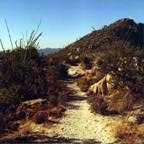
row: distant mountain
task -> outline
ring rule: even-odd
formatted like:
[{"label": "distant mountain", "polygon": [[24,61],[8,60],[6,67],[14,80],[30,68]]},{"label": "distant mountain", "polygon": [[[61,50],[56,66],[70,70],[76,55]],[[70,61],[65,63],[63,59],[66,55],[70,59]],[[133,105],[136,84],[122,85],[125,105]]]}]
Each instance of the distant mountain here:
[{"label": "distant mountain", "polygon": [[45,55],[51,54],[59,51],[61,49],[59,48],[43,48],[45,49],[40,49],[39,52]]}]

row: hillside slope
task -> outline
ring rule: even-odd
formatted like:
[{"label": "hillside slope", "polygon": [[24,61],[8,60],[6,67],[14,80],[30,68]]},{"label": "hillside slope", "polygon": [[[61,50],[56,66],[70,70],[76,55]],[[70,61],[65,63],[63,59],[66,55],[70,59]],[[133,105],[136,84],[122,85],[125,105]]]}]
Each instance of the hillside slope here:
[{"label": "hillside slope", "polygon": [[144,23],[139,23],[137,24],[134,20],[126,18],[125,18],[117,21],[108,26],[104,26],[103,28],[99,30],[95,30],[89,34],[83,37],[79,40],[73,43],[68,46],[63,50],[61,51],[71,52],[74,54],[81,54],[87,52],[92,52],[101,50],[102,47],[107,44],[111,44],[114,42],[118,41],[129,42],[133,45],[141,47],[144,47]]}]

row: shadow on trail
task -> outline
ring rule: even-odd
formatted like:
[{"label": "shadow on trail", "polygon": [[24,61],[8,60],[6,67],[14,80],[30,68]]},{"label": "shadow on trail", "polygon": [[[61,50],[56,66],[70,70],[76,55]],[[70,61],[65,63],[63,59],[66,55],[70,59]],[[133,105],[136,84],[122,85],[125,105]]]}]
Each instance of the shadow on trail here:
[{"label": "shadow on trail", "polygon": [[2,143],[44,143],[49,144],[58,143],[73,144],[82,144],[80,143],[85,144],[100,144],[100,143],[93,139],[79,140],[81,139],[69,139],[61,137],[48,137],[48,136],[35,133],[30,135],[25,136],[21,136],[14,139],[6,139],[2,141],[0,141]]},{"label": "shadow on trail", "polygon": [[79,109],[80,106],[73,103],[74,104],[68,103],[71,102],[82,101],[87,99],[87,97],[84,97],[76,95],[71,95],[73,96],[69,96],[67,99],[67,104],[66,104],[69,110],[70,109]]},{"label": "shadow on trail", "polygon": [[79,109],[80,106],[75,104],[66,104],[67,108],[70,109]]},{"label": "shadow on trail", "polygon": [[87,97],[84,97],[76,95],[71,95],[73,96],[70,96],[67,98],[68,102],[73,101],[82,101],[87,99]]},{"label": "shadow on trail", "polygon": [[[87,97],[85,96],[78,95],[77,91],[76,93],[75,90],[72,89],[72,87],[69,87],[69,88],[71,92],[68,96],[67,99],[67,104],[66,105],[68,109],[78,109],[81,107],[78,105],[74,103],[77,101],[82,101],[87,100]],[[70,84],[71,84],[75,82],[75,80],[71,79],[68,81],[66,82]]]}]

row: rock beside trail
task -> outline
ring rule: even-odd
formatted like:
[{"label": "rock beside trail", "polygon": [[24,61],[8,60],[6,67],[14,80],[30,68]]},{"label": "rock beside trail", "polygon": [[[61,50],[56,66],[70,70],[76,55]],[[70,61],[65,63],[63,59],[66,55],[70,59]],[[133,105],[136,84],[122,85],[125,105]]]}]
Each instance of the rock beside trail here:
[{"label": "rock beside trail", "polygon": [[94,84],[90,86],[89,91],[90,92],[91,92],[97,95],[104,95],[102,96],[107,95],[111,88],[110,79],[111,81],[111,76],[110,75],[106,75],[106,76],[101,79],[101,80]]},{"label": "rock beside trail", "polygon": [[68,75],[72,77],[77,77],[82,76],[86,73],[85,72],[80,64],[77,66],[70,66],[70,68],[68,70]]},{"label": "rock beside trail", "polygon": [[128,113],[126,118],[128,122],[133,123],[140,124],[144,124],[144,107],[143,106],[139,107],[141,106],[137,107],[137,109],[135,109]]}]

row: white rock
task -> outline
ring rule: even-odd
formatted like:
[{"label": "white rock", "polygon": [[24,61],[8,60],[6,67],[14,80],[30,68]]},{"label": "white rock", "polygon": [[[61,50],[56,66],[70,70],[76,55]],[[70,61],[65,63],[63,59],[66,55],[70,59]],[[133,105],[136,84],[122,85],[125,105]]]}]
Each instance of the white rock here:
[{"label": "white rock", "polygon": [[137,120],[136,116],[132,116],[128,117],[128,122],[132,123],[136,123],[137,121]]},{"label": "white rock", "polygon": [[81,76],[85,74],[85,72],[82,68],[81,65],[77,65],[79,66],[71,66],[68,70],[68,75],[72,77],[76,77]]}]

